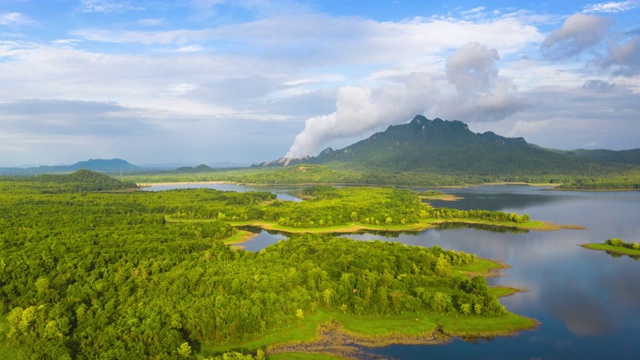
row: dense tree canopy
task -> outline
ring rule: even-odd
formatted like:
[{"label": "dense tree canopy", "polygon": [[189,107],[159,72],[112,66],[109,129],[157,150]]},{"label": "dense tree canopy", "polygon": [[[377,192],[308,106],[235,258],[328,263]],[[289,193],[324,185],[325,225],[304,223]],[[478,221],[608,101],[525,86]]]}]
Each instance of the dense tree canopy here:
[{"label": "dense tree canopy", "polygon": [[[503,315],[505,310],[489,292],[484,277],[468,278],[454,275],[452,267],[476,262],[475,255],[433,248],[410,247],[397,243],[361,242],[324,235],[297,235],[254,254],[225,246],[222,240],[238,232],[226,220],[283,219],[290,223],[365,221],[386,222],[417,221],[424,216],[462,216],[453,210],[434,210],[406,190],[355,188],[344,189],[312,188],[306,192],[313,199],[300,203],[277,201],[272,193],[237,193],[202,189],[156,192],[95,193],[75,190],[74,181],[45,178],[0,181],[0,312],[7,320],[2,336],[5,343],[18,349],[26,359],[54,359],[193,358],[202,344],[223,344],[246,340],[273,330],[283,328],[317,309],[337,310],[352,315],[385,315],[412,312],[434,312],[463,316],[471,314],[490,317]],[[208,221],[167,221],[167,215]],[[105,185],[86,185],[105,191]],[[80,173],[85,180],[94,175]],[[109,188],[125,188],[115,183]],[[465,216],[480,216],[467,211]]]}]

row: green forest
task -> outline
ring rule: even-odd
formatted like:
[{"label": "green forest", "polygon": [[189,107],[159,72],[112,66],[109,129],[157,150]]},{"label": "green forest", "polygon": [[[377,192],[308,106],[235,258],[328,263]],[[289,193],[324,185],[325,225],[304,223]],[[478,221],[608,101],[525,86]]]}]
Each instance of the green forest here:
[{"label": "green forest", "polygon": [[[304,191],[307,200],[297,203],[277,200],[274,194],[263,192],[240,193],[201,189],[155,192],[135,191],[134,185],[84,170],[68,175],[48,175],[26,178],[0,178],[0,352],[19,359],[82,359],[265,358],[271,344],[250,347],[241,345],[295,327],[320,314],[340,314],[345,320],[371,316],[382,319],[411,314],[441,318],[475,318],[494,323],[513,318],[500,303],[482,276],[472,276],[463,271],[483,263],[472,254],[434,248],[411,247],[397,243],[357,241],[325,234],[312,234],[304,231],[259,252],[249,252],[228,246],[223,242],[240,232],[233,226],[250,222],[269,223],[292,229],[319,229],[354,223],[390,228],[440,219],[475,219],[498,224],[528,224],[528,216],[485,211],[465,211],[431,208],[410,191],[391,188],[336,188],[316,185]],[[499,333],[535,326],[533,320],[521,318],[516,326],[497,327]],[[238,353],[215,350],[240,343]]]},{"label": "green forest", "polygon": [[546,172],[542,173],[514,172],[506,174],[488,173],[482,175],[467,173],[460,173],[413,171],[387,171],[380,169],[375,171],[359,170],[338,164],[319,165],[301,164],[287,167],[255,167],[239,169],[221,169],[213,171],[191,172],[187,173],[178,171],[147,173],[140,173],[118,176],[120,180],[138,183],[224,181],[239,183],[264,184],[359,184],[405,186],[428,186],[432,187],[473,185],[494,183],[511,182],[534,184],[546,184],[569,190],[640,190],[640,171],[636,168],[589,172],[587,168],[581,173]]}]

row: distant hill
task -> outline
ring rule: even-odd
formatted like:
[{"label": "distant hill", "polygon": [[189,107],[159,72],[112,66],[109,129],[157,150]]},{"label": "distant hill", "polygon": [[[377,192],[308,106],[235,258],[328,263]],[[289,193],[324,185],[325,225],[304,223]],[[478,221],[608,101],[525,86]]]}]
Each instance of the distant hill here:
[{"label": "distant hill", "polygon": [[145,168],[133,165],[124,160],[115,158],[107,160],[103,159],[92,159],[75,163],[71,165],[44,166],[25,168],[18,168],[14,167],[10,168],[0,168],[0,173],[6,175],[26,175],[70,173],[82,169],[105,173],[130,172],[137,172],[146,170]]},{"label": "distant hill", "polygon": [[201,164],[195,167],[185,166],[187,167],[181,167],[175,170],[175,172],[191,173],[204,172],[210,172],[215,170],[211,167],[204,164]]},{"label": "distant hill", "polygon": [[261,164],[265,166],[278,166],[304,163],[311,164],[325,164],[340,168],[368,171],[387,171],[396,172],[413,171],[463,175],[548,174],[552,173],[573,174],[602,174],[612,169],[620,169],[639,160],[640,151],[632,149],[629,153],[613,152],[604,154],[590,153],[586,150],[571,152],[555,151],[527,143],[523,138],[507,138],[491,132],[486,132],[481,134],[470,131],[465,123],[458,121],[448,121],[439,119],[429,120],[423,116],[416,116],[412,121],[406,124],[391,126],[384,132],[377,133],[368,138],[339,150],[326,149],[317,156],[303,159],[282,159]]},{"label": "distant hill", "polygon": [[99,172],[95,172],[87,169],[81,169],[69,174],[62,175],[58,174],[47,174],[39,175],[33,178],[25,178],[29,180],[44,183],[54,183],[66,185],[56,190],[66,189],[67,190],[71,189],[74,191],[96,191],[119,190],[138,188],[135,183],[121,181]]}]

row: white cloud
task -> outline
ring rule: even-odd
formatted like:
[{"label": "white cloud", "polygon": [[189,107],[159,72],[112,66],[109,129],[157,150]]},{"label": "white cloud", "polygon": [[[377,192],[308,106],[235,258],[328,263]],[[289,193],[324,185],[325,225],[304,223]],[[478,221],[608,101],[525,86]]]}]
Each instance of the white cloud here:
[{"label": "white cloud", "polygon": [[33,22],[29,17],[17,12],[12,12],[10,13],[0,13],[0,25],[10,26],[29,25],[33,23]]},{"label": "white cloud", "polygon": [[598,44],[605,38],[612,23],[611,18],[602,17],[595,15],[587,15],[580,13],[569,16],[560,28],[551,32],[541,45],[541,50],[544,55],[549,58],[555,60],[567,59],[580,54],[585,50]]},{"label": "white cloud", "polygon": [[612,2],[604,3],[590,4],[585,6],[583,11],[586,13],[616,13],[628,11],[634,9],[638,6],[638,1],[632,1]]},{"label": "white cloud", "polygon": [[464,44],[455,54],[447,58],[446,65],[448,80],[455,85],[457,92],[462,95],[469,96],[480,94],[485,94],[489,92],[498,75],[498,70],[495,62],[500,59],[497,51],[475,42]]},{"label": "white cloud", "polygon": [[148,18],[146,19],[141,19],[136,22],[138,25],[150,27],[153,26],[157,26],[163,24],[166,20],[162,18]]},{"label": "white cloud", "polygon": [[111,13],[117,13],[129,11],[134,10],[141,10],[144,8],[137,6],[133,5],[127,1],[105,0],[81,0],[80,9],[81,12],[92,13],[90,12]]},{"label": "white cloud", "polygon": [[484,45],[472,42],[466,44],[459,48],[457,52],[447,58],[446,65],[446,73],[448,81],[456,87],[457,95],[441,100],[438,109],[439,113],[448,118],[457,119],[467,122],[487,122],[498,121],[527,107],[531,106],[530,102],[525,100],[517,94],[514,87],[509,79],[500,77],[496,62],[500,59],[498,52]]},{"label": "white cloud", "polygon": [[524,25],[512,17],[499,18],[480,23],[452,20],[437,20],[426,18],[417,18],[404,22],[377,22],[361,18],[343,17],[336,18],[315,14],[298,14],[294,16],[283,16],[267,18],[245,23],[228,25],[198,30],[179,29],[166,31],[113,31],[89,29],[72,31],[73,35],[97,42],[155,45],[198,43],[211,43],[211,49],[216,50],[216,41],[223,41],[228,44],[236,44],[241,49],[263,50],[271,54],[277,52],[280,57],[294,57],[301,53],[308,57],[315,54],[317,60],[326,59],[334,63],[342,61],[394,61],[420,54],[447,51],[472,40],[497,48],[504,53],[516,52],[528,44],[542,40],[543,36],[532,25]]},{"label": "white cloud", "polygon": [[601,65],[605,68],[613,68],[613,75],[622,76],[634,76],[640,74],[640,35],[636,35],[629,40],[621,44],[614,42],[610,43],[608,50],[609,52],[607,56],[600,61]]},{"label": "white cloud", "polygon": [[175,52],[182,53],[190,53],[199,52],[204,50],[204,47],[200,45],[186,45],[188,46],[183,46],[175,50]]}]

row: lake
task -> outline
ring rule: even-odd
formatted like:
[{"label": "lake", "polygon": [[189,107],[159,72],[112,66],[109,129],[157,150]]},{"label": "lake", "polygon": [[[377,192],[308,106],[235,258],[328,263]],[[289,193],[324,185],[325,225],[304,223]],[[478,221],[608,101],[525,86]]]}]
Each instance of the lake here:
[{"label": "lake", "polygon": [[[467,228],[443,229],[431,229],[415,234],[398,234],[394,237],[369,234],[352,234],[347,237],[362,240],[398,241],[410,245],[431,247],[437,245],[445,249],[459,250],[508,263],[512,267],[502,271],[503,276],[490,278],[489,285],[504,285],[528,290],[500,300],[511,312],[538,319],[542,324],[534,330],[521,332],[514,336],[480,340],[469,342],[457,339],[446,345],[428,346],[410,346],[400,345],[366,350],[371,354],[400,359],[428,358],[433,359],[603,359],[633,358],[640,356],[640,261],[626,256],[614,257],[604,252],[584,249],[578,245],[591,242],[602,242],[615,236],[629,242],[640,242],[640,192],[580,192],[552,191],[547,188],[511,185],[493,185],[442,190],[465,198],[455,202],[433,201],[433,206],[466,209],[475,208],[529,214],[532,219],[575,225],[586,226],[585,230],[535,231],[518,233],[489,231]],[[285,237],[276,233],[263,232],[245,245],[247,250],[257,251]],[[287,187],[280,193],[280,187],[257,187],[266,191],[291,195],[301,187]]]},{"label": "lake", "polygon": [[286,201],[292,201],[296,202],[303,201],[294,194],[302,190],[301,186],[265,186],[255,185],[257,186],[223,183],[178,183],[174,184],[168,183],[169,184],[155,185],[142,188],[145,191],[161,191],[175,189],[204,188],[213,189],[223,191],[233,191],[240,192],[259,191],[272,192],[276,194],[278,199]]}]

